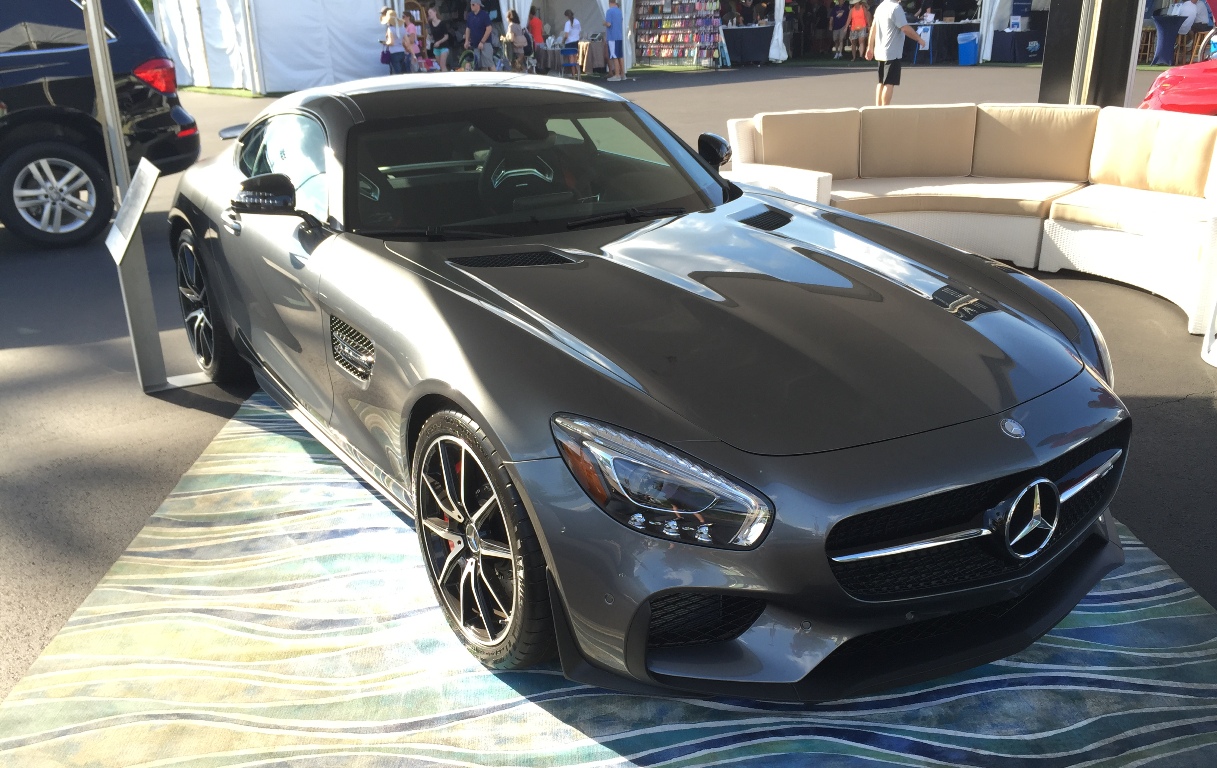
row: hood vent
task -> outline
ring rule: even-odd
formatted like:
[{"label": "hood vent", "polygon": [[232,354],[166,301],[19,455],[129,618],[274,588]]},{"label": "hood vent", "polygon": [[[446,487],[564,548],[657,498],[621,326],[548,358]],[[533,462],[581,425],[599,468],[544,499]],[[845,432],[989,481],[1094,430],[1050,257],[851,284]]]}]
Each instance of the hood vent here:
[{"label": "hood vent", "polygon": [[784,226],[792,221],[792,216],[782,211],[768,207],[765,212],[740,220],[741,223],[761,230],[772,231]]},{"label": "hood vent", "polygon": [[548,251],[539,252],[503,253],[453,258],[449,260],[452,264],[467,268],[488,268],[536,266],[575,263],[574,259]]}]

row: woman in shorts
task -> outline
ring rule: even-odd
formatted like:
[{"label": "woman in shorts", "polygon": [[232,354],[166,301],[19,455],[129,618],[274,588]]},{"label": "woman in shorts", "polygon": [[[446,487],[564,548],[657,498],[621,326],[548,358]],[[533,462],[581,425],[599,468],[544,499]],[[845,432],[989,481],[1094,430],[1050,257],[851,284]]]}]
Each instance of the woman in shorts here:
[{"label": "woman in shorts", "polygon": [[850,0],[851,6],[849,16],[849,37],[853,60],[857,60],[860,55],[864,56],[868,39],[868,29],[871,21],[869,11],[864,0]]},{"label": "woman in shorts", "polygon": [[849,7],[844,0],[833,0],[833,4],[829,14],[832,38],[833,59],[841,59],[848,35]]},{"label": "woman in shorts", "polygon": [[441,71],[448,71],[447,58],[452,41],[447,23],[440,19],[435,5],[431,5],[427,11],[430,36],[433,54],[437,61]]}]

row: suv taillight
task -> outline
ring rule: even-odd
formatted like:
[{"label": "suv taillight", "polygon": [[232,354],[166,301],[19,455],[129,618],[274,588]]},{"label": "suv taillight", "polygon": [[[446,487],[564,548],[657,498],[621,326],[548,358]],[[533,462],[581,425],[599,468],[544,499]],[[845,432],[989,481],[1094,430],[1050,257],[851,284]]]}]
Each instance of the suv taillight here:
[{"label": "suv taillight", "polygon": [[171,94],[175,92],[177,87],[174,63],[170,59],[158,58],[145,62],[134,69],[133,74],[159,92],[166,94]]}]

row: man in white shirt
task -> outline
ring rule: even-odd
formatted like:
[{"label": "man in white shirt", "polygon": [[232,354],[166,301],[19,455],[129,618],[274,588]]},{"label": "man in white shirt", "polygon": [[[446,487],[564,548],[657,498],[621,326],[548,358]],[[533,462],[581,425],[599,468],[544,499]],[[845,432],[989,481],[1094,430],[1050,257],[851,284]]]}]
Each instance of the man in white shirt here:
[{"label": "man in white shirt", "polygon": [[911,39],[919,45],[925,44],[909,24],[903,8],[897,0],[883,0],[874,12],[865,55],[867,60],[878,60],[878,73],[879,81],[876,91],[876,106],[883,106],[891,103],[895,86],[900,84],[901,63],[905,37]]},{"label": "man in white shirt", "polygon": [[1182,16],[1184,19],[1178,31],[1178,35],[1185,35],[1189,33],[1197,17],[1197,0],[1182,0],[1182,2],[1177,2],[1169,8],[1166,15],[1178,16]]}]

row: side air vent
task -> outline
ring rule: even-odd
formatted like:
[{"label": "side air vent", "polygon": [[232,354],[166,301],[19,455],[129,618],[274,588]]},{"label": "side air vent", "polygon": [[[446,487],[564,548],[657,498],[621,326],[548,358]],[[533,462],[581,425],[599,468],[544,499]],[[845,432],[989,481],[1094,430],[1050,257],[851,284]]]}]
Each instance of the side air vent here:
[{"label": "side air vent", "polygon": [[375,346],[369,338],[349,324],[332,315],[330,319],[331,347],[334,360],[338,365],[360,381],[366,381],[370,379],[375,358]]},{"label": "side air vent", "polygon": [[452,258],[450,263],[467,268],[484,268],[521,267],[575,263],[573,259],[559,254],[547,251],[538,252],[504,253]]},{"label": "side air vent", "polygon": [[742,224],[768,231],[773,231],[789,223],[793,217],[785,212],[771,208],[767,208],[765,212],[740,220]]}]

